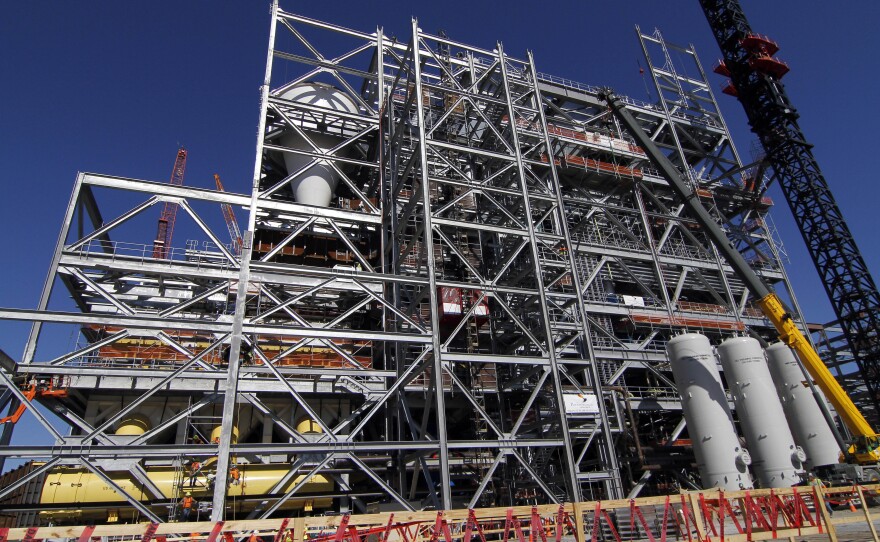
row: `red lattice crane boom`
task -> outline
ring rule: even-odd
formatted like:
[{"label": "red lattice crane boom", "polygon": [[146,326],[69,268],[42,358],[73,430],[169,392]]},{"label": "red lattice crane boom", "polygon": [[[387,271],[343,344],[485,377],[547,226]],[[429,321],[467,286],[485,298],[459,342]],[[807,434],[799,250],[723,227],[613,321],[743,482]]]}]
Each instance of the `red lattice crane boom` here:
[{"label": "red lattice crane boom", "polygon": [[[166,259],[169,257],[171,244],[177,212],[179,205],[173,202],[165,202],[158,223],[157,233],[153,247],[153,258]],[[187,150],[181,146],[178,150],[169,184],[177,186],[183,186],[187,155]]]},{"label": "red lattice crane boom", "polygon": [[[222,211],[229,233],[234,253],[239,255],[241,248],[241,243],[242,241],[240,228],[239,227],[233,210],[231,204],[221,204]],[[214,178],[218,191],[224,192],[225,191],[218,174],[214,174]]]}]

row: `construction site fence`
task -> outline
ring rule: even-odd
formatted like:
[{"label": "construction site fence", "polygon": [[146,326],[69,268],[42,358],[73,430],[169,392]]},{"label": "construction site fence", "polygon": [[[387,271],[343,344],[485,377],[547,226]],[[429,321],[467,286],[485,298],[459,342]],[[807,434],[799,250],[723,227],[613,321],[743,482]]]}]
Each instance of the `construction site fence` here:
[{"label": "construction site fence", "polygon": [[[593,541],[622,542],[635,541],[740,542],[780,539],[821,534],[833,542],[837,542],[836,529],[839,525],[861,523],[865,533],[878,541],[867,502],[880,492],[880,484],[821,489],[811,486],[769,490],[732,491],[706,490],[643,498],[527,506],[412,512],[391,512],[357,515],[341,515],[213,522],[182,522],[0,528],[0,541],[74,540],[78,542],[137,540],[141,542],[200,541],[215,542],[491,542],[582,542]],[[825,502],[851,512],[833,517]]]}]

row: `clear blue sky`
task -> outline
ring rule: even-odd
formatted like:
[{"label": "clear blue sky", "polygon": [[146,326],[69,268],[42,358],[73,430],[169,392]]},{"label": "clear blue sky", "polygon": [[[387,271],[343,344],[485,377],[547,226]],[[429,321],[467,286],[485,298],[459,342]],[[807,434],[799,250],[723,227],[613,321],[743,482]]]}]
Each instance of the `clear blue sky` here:
[{"label": "clear blue sky", "polygon": [[[5,232],[5,264],[0,271],[0,307],[35,307],[76,171],[88,171],[166,182],[178,141],[190,149],[187,184],[211,187],[211,174],[219,171],[230,191],[245,192],[252,176],[260,83],[263,75],[268,27],[269,1],[223,2],[179,1],[5,2],[0,5],[0,164],[4,197],[0,199],[0,224]],[[531,48],[540,71],[593,84],[610,85],[637,98],[647,98],[639,66],[641,55],[633,28],[638,23],[647,32],[658,26],[670,43],[694,43],[707,69],[720,56],[696,0],[623,0],[616,2],[502,2],[445,0],[441,2],[281,2],[288,11],[370,32],[378,25],[402,40],[409,36],[409,16],[417,16],[426,32],[443,29],[457,41],[490,48],[500,40],[509,54],[522,58]],[[743,1],[754,30],[777,39],[782,48],[779,55],[793,68],[784,81],[802,116],[802,125],[874,275],[880,279],[880,240],[877,217],[880,186],[873,161],[878,113],[878,65],[880,8],[876,2],[850,1],[842,8],[830,2],[811,0]],[[777,192],[775,218],[792,261],[789,269],[808,318],[820,322],[833,317],[789,212]],[[737,144],[746,157],[753,137],[747,130],[741,108],[733,98],[718,95]],[[23,325],[0,325],[0,347],[18,359],[23,346]],[[717,89],[723,80],[713,75]]]}]

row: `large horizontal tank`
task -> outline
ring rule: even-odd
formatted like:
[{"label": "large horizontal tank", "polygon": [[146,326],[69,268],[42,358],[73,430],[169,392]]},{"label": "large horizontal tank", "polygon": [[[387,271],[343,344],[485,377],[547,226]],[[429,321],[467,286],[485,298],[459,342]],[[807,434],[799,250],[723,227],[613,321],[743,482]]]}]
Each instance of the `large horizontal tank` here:
[{"label": "large horizontal tank", "polygon": [[776,393],[764,353],[759,342],[752,337],[734,337],[724,341],[716,348],[735,404],[737,413],[752,459],[752,468],[763,488],[790,487],[802,481],[804,453],[795,443]]},{"label": "large horizontal tank", "polygon": [[[313,153],[326,153],[342,142],[341,127],[343,123],[338,116],[316,110],[303,113],[302,117],[291,119],[312,143],[314,147],[296,130],[289,127],[280,140],[283,146]],[[320,161],[291,180],[291,187],[296,201],[308,205],[327,207],[333,196],[340,177],[334,168]],[[318,108],[352,114],[358,114],[358,107],[351,98],[341,90],[322,83],[304,83],[293,87],[282,94],[281,98]],[[284,151],[283,156],[288,175],[292,175],[312,161],[313,157]],[[345,149],[334,154],[338,156],[346,156]]]},{"label": "large horizontal tank", "polygon": [[[125,509],[128,505],[124,498],[96,475],[84,469],[76,468],[57,468],[47,473],[39,501],[51,509],[52,505],[77,503],[84,508],[100,504],[115,505]],[[288,473],[290,466],[281,464],[276,465],[254,464],[250,465],[239,465],[241,472],[240,485],[230,485],[227,494],[231,500],[251,498],[266,495]],[[146,467],[147,476],[168,498],[176,500],[182,497],[184,491],[189,491],[197,501],[210,501],[212,492],[204,484],[204,477],[200,478],[197,487],[180,486],[182,478],[181,471],[173,467]],[[150,496],[141,483],[130,472],[112,471],[107,474],[119,487],[137,499],[149,500]],[[322,475],[316,475],[306,482],[301,493],[305,495],[333,493],[335,483]],[[318,509],[326,509],[332,505],[332,498],[310,497],[294,497],[284,505],[284,509],[301,509],[308,505]],[[96,512],[70,508],[62,511],[54,510],[40,512],[43,519],[58,520],[76,517],[94,517]],[[299,475],[280,489],[282,494],[304,481],[306,475]],[[243,505],[243,509],[252,508],[256,503],[250,502]]]},{"label": "large horizontal tank", "polygon": [[701,334],[688,333],[677,336],[668,342],[667,351],[677,389],[681,397],[684,414],[704,489],[716,487],[727,490],[749,489],[753,486],[747,469],[750,459],[747,451],[742,448],[734,428],[732,417],[709,339]]},{"label": "large horizontal tank", "polygon": [[782,342],[777,342],[766,349],[769,369],[790,428],[796,443],[805,450],[807,467],[811,469],[818,467],[839,463],[840,450],[820,408],[805,381],[805,377],[792,350]]}]

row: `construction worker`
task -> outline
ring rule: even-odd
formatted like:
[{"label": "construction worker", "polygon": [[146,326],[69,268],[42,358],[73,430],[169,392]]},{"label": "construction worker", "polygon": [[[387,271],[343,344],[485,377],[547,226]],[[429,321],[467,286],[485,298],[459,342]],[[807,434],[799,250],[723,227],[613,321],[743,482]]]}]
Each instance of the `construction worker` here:
[{"label": "construction worker", "polygon": [[195,505],[195,501],[192,496],[190,492],[186,492],[184,498],[180,500],[181,512],[181,521],[186,522],[190,520],[192,510]]},{"label": "construction worker", "polygon": [[206,476],[206,486],[209,491],[213,489],[216,477],[216,473],[208,473]]},{"label": "construction worker", "polygon": [[[812,472],[808,474],[809,485],[813,486],[819,489],[825,489],[826,487],[825,483]],[[833,516],[833,509],[828,501],[824,499],[824,492],[823,494],[823,499],[828,512],[829,513],[829,517]]]},{"label": "construction worker", "polygon": [[194,459],[190,462],[189,475],[189,485],[193,488],[196,484],[199,473],[201,470],[201,465],[199,461]]},{"label": "construction worker", "polygon": [[239,469],[237,465],[233,464],[230,469],[229,474],[229,483],[234,486],[240,485],[240,480],[241,474]]}]

